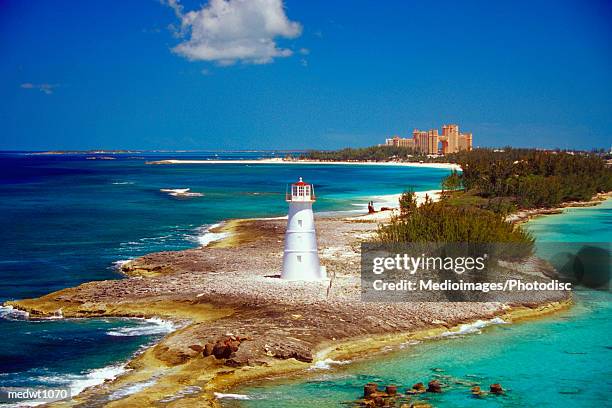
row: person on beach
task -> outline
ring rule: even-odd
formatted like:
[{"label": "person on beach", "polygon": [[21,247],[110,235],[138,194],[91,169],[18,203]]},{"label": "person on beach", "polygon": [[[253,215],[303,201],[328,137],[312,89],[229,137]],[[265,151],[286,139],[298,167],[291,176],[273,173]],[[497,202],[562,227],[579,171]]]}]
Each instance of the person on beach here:
[{"label": "person on beach", "polygon": [[374,207],[373,201],[369,201],[371,202],[368,202],[368,213],[371,214],[376,212],[376,211]]}]

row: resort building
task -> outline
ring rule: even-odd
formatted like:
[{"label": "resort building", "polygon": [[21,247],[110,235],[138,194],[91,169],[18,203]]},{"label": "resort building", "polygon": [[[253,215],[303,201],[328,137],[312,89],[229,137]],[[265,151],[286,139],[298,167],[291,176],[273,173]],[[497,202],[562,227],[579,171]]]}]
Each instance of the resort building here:
[{"label": "resort building", "polygon": [[440,135],[437,128],[427,131],[416,129],[413,132],[412,138],[402,138],[397,135],[391,138],[386,139],[385,145],[392,146],[413,148],[421,153],[431,155],[455,153],[462,150],[472,150],[473,140],[472,133],[460,133],[458,125],[454,124],[442,125],[442,134]]}]

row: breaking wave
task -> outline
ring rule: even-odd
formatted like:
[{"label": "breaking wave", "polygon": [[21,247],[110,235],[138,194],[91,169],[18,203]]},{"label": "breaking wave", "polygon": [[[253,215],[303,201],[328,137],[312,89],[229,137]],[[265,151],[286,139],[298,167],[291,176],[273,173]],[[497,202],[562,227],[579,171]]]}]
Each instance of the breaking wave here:
[{"label": "breaking wave", "polygon": [[11,306],[0,306],[0,318],[8,320],[27,320],[29,317],[29,313],[27,312],[16,309]]},{"label": "breaking wave", "polygon": [[96,385],[101,384],[107,380],[112,380],[128,371],[124,364],[116,364],[94,369],[88,370],[80,374],[70,374],[54,376],[40,377],[39,379],[52,386],[67,386],[70,388],[72,397],[73,396],[77,395],[85,389]]},{"label": "breaking wave", "polygon": [[221,399],[229,399],[244,400],[248,400],[252,399],[247,395],[243,394],[241,394],[221,393],[215,392],[214,394],[216,398]]},{"label": "breaking wave", "polygon": [[348,364],[352,361],[348,360],[345,360],[339,361],[328,358],[327,359],[318,361],[309,368],[312,370],[328,370],[332,368],[332,366],[337,365],[343,365]]},{"label": "breaking wave", "polygon": [[174,323],[157,318],[151,318],[149,319],[143,319],[137,326],[131,327],[122,327],[107,331],[106,334],[110,336],[123,337],[144,336],[164,334],[169,333],[177,329]]},{"label": "breaking wave", "polygon": [[475,333],[480,334],[482,329],[488,326],[498,324],[506,324],[508,323],[501,318],[497,317],[490,320],[478,320],[472,323],[467,324],[463,324],[459,326],[458,330],[454,330],[445,332],[439,335],[441,337],[449,337],[463,335],[471,334]]},{"label": "breaking wave", "polygon": [[192,192],[191,193],[190,188],[183,188],[179,189],[160,189],[160,192],[164,192],[173,197],[180,197],[178,198],[187,197],[200,197],[204,195],[203,193],[196,192]]},{"label": "breaking wave", "polygon": [[227,237],[230,235],[228,232],[212,232],[211,230],[221,226],[222,224],[218,223],[208,226],[203,226],[198,229],[198,234],[196,238],[197,243],[202,246],[206,246],[213,242],[218,241]]}]

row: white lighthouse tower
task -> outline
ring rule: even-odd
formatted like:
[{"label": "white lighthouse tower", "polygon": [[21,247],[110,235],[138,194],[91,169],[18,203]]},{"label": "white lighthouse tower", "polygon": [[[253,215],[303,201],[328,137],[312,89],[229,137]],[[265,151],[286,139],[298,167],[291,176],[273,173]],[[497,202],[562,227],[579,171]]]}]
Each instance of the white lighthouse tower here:
[{"label": "white lighthouse tower", "polygon": [[286,200],[289,204],[289,209],[283,260],[283,267],[281,278],[288,280],[315,281],[325,279],[325,270],[320,265],[317,249],[317,242],[312,205],[315,200],[314,185],[303,182],[301,176],[298,182],[292,184],[286,194]]}]

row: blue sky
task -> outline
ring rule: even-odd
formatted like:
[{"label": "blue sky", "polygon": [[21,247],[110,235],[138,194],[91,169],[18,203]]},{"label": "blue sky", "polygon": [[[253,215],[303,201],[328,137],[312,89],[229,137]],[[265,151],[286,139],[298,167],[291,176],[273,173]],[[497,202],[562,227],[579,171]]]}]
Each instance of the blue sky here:
[{"label": "blue sky", "polygon": [[33,150],[106,148],[167,149],[331,148],[374,145],[392,134],[409,135],[413,128],[439,128],[444,123],[458,123],[462,130],[474,132],[475,146],[505,145],[574,148],[610,147],[612,140],[612,8],[608,1],[382,1],[254,0],[208,1],[40,1],[0,0],[0,148]]}]

